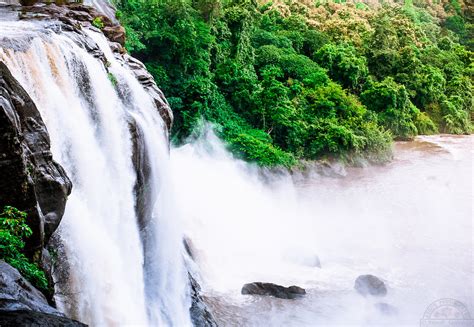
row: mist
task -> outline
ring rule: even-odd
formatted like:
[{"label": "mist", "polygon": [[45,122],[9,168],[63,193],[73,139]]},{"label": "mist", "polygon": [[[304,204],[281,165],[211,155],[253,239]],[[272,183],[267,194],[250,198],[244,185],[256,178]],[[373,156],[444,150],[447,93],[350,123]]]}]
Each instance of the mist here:
[{"label": "mist", "polygon": [[[183,146],[173,149],[171,154],[172,179],[178,195],[178,207],[190,245],[206,298],[222,325],[271,326],[357,325],[361,326],[387,324],[401,326],[419,325],[424,312],[431,303],[442,298],[452,298],[461,301],[471,312],[473,307],[472,224],[472,178],[473,138],[448,136],[419,137],[415,142],[395,144],[395,159],[390,165],[361,168],[338,168],[335,177],[326,177],[312,171],[303,174],[275,173],[235,159],[207,125],[202,133]],[[258,281],[275,283],[285,286],[296,285],[305,288],[308,294],[301,299],[291,300],[241,295],[240,290],[245,283]],[[388,295],[382,298],[364,298],[353,289],[355,279],[361,274],[372,274],[382,279],[388,287]],[[378,309],[379,302],[390,308],[389,313]]]}]

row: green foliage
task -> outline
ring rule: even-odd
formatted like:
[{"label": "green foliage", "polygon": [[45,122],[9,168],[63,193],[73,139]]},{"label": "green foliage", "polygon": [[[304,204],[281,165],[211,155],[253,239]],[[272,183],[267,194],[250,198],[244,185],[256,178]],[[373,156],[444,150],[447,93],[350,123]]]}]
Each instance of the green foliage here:
[{"label": "green foliage", "polygon": [[31,236],[32,232],[26,223],[26,213],[22,212],[15,208],[6,206],[0,214],[0,259],[3,260],[15,268],[28,280],[39,289],[43,291],[47,291],[48,285],[44,272],[35,264],[29,261],[29,260],[22,252],[25,245],[24,240]]},{"label": "green foliage", "polygon": [[453,96],[445,100],[441,103],[441,107],[443,116],[444,126],[445,132],[456,134],[468,134],[471,130],[468,113],[460,108],[462,105],[462,99],[458,97]]},{"label": "green foliage", "polygon": [[315,55],[315,60],[323,67],[327,69],[331,78],[338,81],[345,87],[355,91],[361,91],[368,77],[368,70],[366,58],[358,53],[354,46],[342,44],[325,44]]},{"label": "green foliage", "polygon": [[[470,131],[473,106],[472,81],[473,72],[472,53],[463,44],[469,45],[470,26],[458,0],[450,0],[446,7],[421,1],[404,1],[403,5],[394,5],[389,2],[379,7],[364,1],[296,1],[232,0],[228,1],[194,0],[117,0],[118,14],[127,31],[126,48],[144,62],[166,95],[175,114],[172,138],[175,143],[183,142],[203,119],[211,122],[236,156],[267,166],[291,166],[301,159],[316,159],[328,156],[350,160],[351,156],[365,157],[373,161],[383,161],[390,157],[391,138],[411,139],[418,134],[429,134],[438,132],[463,133]],[[440,8],[446,14],[435,17]]]},{"label": "green foliage", "polygon": [[110,72],[108,72],[107,75],[109,80],[115,88],[115,86],[116,86],[118,82],[116,77]]},{"label": "green foliage", "polygon": [[377,113],[379,117],[379,121],[385,125],[394,135],[397,139],[411,139],[417,135],[418,131],[413,121],[413,117],[414,113],[412,109],[414,107],[409,100],[407,91],[404,86],[397,83],[390,77],[380,82],[373,83],[373,85],[361,94],[361,100],[369,109]]},{"label": "green foliage", "polygon": [[102,30],[104,27],[105,26],[103,21],[102,18],[103,17],[97,16],[99,17],[95,17],[92,21],[92,25],[97,28]]}]

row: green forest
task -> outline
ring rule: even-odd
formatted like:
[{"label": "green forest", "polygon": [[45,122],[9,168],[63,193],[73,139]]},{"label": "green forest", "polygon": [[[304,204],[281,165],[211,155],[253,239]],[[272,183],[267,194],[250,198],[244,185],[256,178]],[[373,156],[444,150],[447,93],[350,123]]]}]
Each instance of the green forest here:
[{"label": "green forest", "polygon": [[301,0],[297,1],[209,0],[116,0],[117,16],[127,30],[127,50],[145,63],[169,101],[175,116],[171,139],[174,144],[183,143],[204,120],[213,123],[217,132],[236,156],[263,166],[292,166],[303,160],[335,158],[355,165],[361,159],[374,163],[383,163],[391,158],[392,140],[412,140],[416,135],[440,133],[465,134],[472,132],[473,102],[473,42],[472,7],[460,0],[350,1]]}]

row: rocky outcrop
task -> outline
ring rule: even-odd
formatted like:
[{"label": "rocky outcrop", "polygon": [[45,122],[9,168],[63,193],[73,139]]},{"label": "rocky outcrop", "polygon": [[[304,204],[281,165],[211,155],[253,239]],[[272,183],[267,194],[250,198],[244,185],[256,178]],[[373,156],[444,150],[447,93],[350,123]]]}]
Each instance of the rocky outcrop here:
[{"label": "rocky outcrop", "polygon": [[244,285],[241,291],[241,294],[246,295],[257,295],[272,296],[283,299],[293,299],[298,298],[305,295],[306,293],[305,289],[295,286],[286,287],[270,283],[255,282],[253,283],[249,283]]},{"label": "rocky outcrop", "polygon": [[190,313],[193,324],[196,327],[218,327],[215,319],[205,303],[201,295],[201,287],[191,274],[188,274],[190,282],[191,292],[191,296],[192,304],[190,309]]},{"label": "rocky outcrop", "polygon": [[0,326],[86,326],[76,321],[70,320],[57,310],[49,305],[44,295],[30,284],[27,280],[22,277],[18,271],[0,259]]},{"label": "rocky outcrop", "polygon": [[385,296],[387,293],[387,288],[384,282],[379,278],[375,276],[371,275],[361,275],[356,279],[354,287],[358,293],[364,296],[370,295],[375,296]]},{"label": "rocky outcrop", "polygon": [[49,305],[44,295],[27,281],[17,270],[0,259],[0,310],[8,311],[23,310],[27,310],[63,316],[60,312],[50,306]]},{"label": "rocky outcrop", "polygon": [[28,310],[6,311],[0,310],[0,326],[5,327],[16,327],[20,326],[37,327],[83,327],[88,326],[77,321],[68,318],[55,315],[32,311]]},{"label": "rocky outcrop", "polygon": [[63,168],[53,160],[50,148],[50,139],[44,123],[34,103],[27,93],[12,75],[6,66],[0,61],[0,203],[0,207],[7,205],[14,206],[28,213],[28,223],[34,233],[27,241],[27,250],[39,256],[42,249],[58,226],[63,215],[67,198],[71,191],[72,185]]},{"label": "rocky outcrop", "polygon": [[[173,114],[169,105],[163,93],[157,86],[152,75],[148,71],[142,62],[124,53],[123,58],[125,62],[128,67],[135,75],[137,79],[147,91],[147,93],[154,99],[155,106],[163,119],[166,125],[165,133],[167,133],[171,130],[173,119]],[[120,53],[121,49],[116,47],[116,52]]]}]

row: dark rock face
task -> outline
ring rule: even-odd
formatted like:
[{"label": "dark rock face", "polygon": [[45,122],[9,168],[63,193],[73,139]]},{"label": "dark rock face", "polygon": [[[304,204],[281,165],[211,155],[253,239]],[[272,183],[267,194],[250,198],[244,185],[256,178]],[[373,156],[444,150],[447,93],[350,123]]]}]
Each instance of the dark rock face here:
[{"label": "dark rock face", "polygon": [[195,261],[196,257],[195,249],[193,245],[192,241],[189,237],[185,236],[183,239],[183,245],[186,252],[189,257],[194,261]]},{"label": "dark rock face", "polygon": [[28,310],[6,311],[0,310],[0,326],[5,327],[16,327],[20,326],[39,327],[81,327],[88,326],[79,322],[68,318],[55,315],[37,312]]},{"label": "dark rock face", "polygon": [[120,44],[123,46],[125,43],[125,34],[126,36],[125,30],[122,26],[118,25],[114,25],[116,26],[107,26],[103,28],[103,32],[111,42],[115,42]]},{"label": "dark rock face", "polygon": [[248,295],[259,295],[272,296],[283,299],[294,299],[306,295],[306,290],[300,287],[296,286],[285,287],[271,283],[253,282],[255,283],[249,283],[244,285],[241,291],[241,294]]},{"label": "dark rock face", "polygon": [[60,312],[50,306],[49,305],[44,295],[33,286],[25,279],[21,275],[17,270],[6,263],[0,260],[0,310],[8,311],[21,310],[28,310],[63,316]]},{"label": "dark rock face", "polygon": [[188,273],[191,289],[191,294],[192,304],[190,309],[190,313],[193,325],[196,327],[218,327],[215,319],[209,310],[200,294],[201,290],[200,286],[194,278]]},{"label": "dark rock face", "polygon": [[44,123],[34,103],[27,93],[15,79],[5,65],[0,61],[0,203],[0,207],[10,205],[27,212],[29,225],[33,231],[33,236],[28,239],[27,248],[29,252],[39,254],[42,249],[58,226],[63,215],[67,198],[71,191],[72,185],[63,168],[53,160],[50,148],[50,139]]},{"label": "dark rock face", "polygon": [[87,326],[79,322],[69,319],[53,307],[49,306],[43,294],[31,285],[27,280],[22,277],[18,271],[0,259],[0,326],[70,326],[72,327]]},{"label": "dark rock face", "polygon": [[356,279],[354,287],[358,293],[364,296],[370,295],[375,296],[385,296],[387,293],[387,289],[385,283],[379,278],[375,276],[371,275],[361,275]]},{"label": "dark rock face", "polygon": [[135,209],[137,214],[140,230],[142,230],[148,225],[151,215],[152,205],[154,196],[150,182],[151,173],[149,161],[150,159],[146,150],[143,132],[135,121],[131,118],[129,126],[131,137],[133,153],[132,161],[137,178],[135,185]]}]

